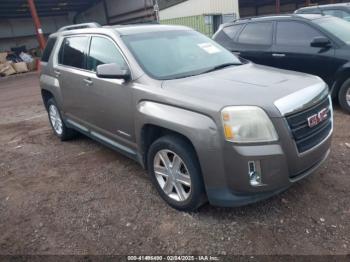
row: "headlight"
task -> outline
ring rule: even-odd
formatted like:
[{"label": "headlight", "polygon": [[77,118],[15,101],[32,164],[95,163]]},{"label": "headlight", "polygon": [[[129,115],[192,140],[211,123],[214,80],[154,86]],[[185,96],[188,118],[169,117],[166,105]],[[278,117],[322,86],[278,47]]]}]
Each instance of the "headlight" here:
[{"label": "headlight", "polygon": [[267,142],[278,141],[278,136],[274,127],[271,121],[265,112],[261,108],[253,106],[233,106],[231,107],[227,107],[222,110],[222,118],[224,129],[225,137],[227,141],[239,143],[246,143]]}]

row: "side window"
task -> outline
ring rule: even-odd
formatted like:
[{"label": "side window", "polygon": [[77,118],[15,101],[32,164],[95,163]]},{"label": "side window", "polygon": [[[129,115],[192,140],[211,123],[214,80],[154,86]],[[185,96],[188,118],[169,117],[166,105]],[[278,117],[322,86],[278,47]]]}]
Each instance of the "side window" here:
[{"label": "side window", "polygon": [[[319,32],[315,29],[308,25],[302,23],[294,22],[279,22],[278,21],[277,26],[276,45],[288,45],[307,46],[309,47],[312,40],[313,39],[318,36],[322,36],[322,33]],[[293,32],[292,34],[289,32]]]},{"label": "side window", "polygon": [[86,69],[85,62],[85,56],[88,44],[89,37],[82,37],[78,36],[76,37],[69,37],[64,39],[62,46],[59,53],[58,62],[63,65],[75,67],[75,68]]},{"label": "side window", "polygon": [[116,63],[122,68],[127,68],[127,65],[122,55],[115,45],[112,41],[103,37],[92,37],[91,41],[90,50],[87,61],[87,69],[92,71],[96,71],[97,66],[103,64]]},{"label": "side window", "polygon": [[305,24],[297,22],[288,21],[288,22],[277,22],[276,43],[277,45],[300,46],[307,46],[309,47],[314,37],[322,36],[322,34],[315,29]]},{"label": "side window", "polygon": [[223,30],[223,31],[227,36],[233,40],[242,27],[242,25],[234,25],[226,27]]},{"label": "side window", "polygon": [[41,61],[46,62],[48,62],[52,52],[54,46],[56,42],[57,38],[51,37],[53,38],[49,38],[43,53]]},{"label": "side window", "polygon": [[238,42],[244,44],[265,45],[271,45],[272,43],[273,22],[261,22],[259,23],[248,23],[241,33],[238,39]]}]

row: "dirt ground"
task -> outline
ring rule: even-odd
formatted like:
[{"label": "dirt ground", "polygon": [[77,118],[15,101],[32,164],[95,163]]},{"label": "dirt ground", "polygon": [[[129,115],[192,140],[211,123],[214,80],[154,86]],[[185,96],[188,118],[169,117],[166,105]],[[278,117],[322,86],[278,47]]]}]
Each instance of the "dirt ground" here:
[{"label": "dirt ground", "polygon": [[318,172],[295,185],[286,192],[270,199],[247,207],[227,209],[206,205],[196,213],[181,213],[170,208],[157,194],[143,169],[132,161],[85,137],[62,143],[53,135],[40,97],[37,74],[33,73],[0,80],[0,254],[119,254],[126,255],[175,254],[179,255],[228,254],[256,255],[263,254],[348,254],[350,249],[350,117],[337,108],[335,114],[335,130],[331,156]]}]

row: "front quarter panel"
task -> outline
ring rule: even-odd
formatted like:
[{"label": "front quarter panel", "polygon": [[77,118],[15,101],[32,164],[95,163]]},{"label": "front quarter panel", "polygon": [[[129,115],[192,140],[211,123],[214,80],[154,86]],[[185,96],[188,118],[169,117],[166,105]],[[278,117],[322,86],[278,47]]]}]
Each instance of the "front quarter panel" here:
[{"label": "front quarter panel", "polygon": [[[200,164],[204,181],[206,186],[214,186],[218,184],[222,184],[222,179],[225,179],[223,169],[224,165],[222,159],[220,148],[221,148],[220,131],[213,120],[209,117],[199,113],[176,107],[150,101],[143,101],[138,104],[136,118],[136,130],[139,131],[136,137],[138,146],[142,145],[141,130],[146,125],[152,125],[161,127],[181,134],[188,138],[192,143],[196,151]],[[141,147],[138,152],[142,152]]]},{"label": "front quarter panel", "polygon": [[340,67],[336,73],[335,78],[335,82],[332,88],[332,98],[335,98],[338,94],[339,90],[344,82],[348,79],[350,78],[350,62],[347,62]]}]

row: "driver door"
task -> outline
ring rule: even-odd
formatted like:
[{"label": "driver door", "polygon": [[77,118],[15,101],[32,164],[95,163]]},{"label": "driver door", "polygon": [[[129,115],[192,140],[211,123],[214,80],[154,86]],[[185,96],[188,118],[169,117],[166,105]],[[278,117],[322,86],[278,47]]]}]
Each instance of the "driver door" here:
[{"label": "driver door", "polygon": [[135,139],[133,129],[134,129],[132,91],[132,81],[125,82],[123,79],[109,79],[97,77],[96,70],[98,65],[105,64],[116,63],[121,67],[127,68],[128,66],[120,50],[114,40],[108,37],[95,35],[91,37],[90,45],[87,57],[87,72],[84,81],[87,94],[86,97],[88,106],[87,113],[91,129],[95,132],[93,135],[99,138],[104,138],[111,139],[118,142],[123,145],[130,147]]},{"label": "driver door", "polygon": [[274,65],[279,68],[301,72],[316,75],[320,77],[330,85],[333,81],[333,77],[338,67],[338,66],[334,58],[335,52],[334,47],[321,48],[317,47],[312,47],[311,43],[315,37],[325,37],[322,32],[319,31],[306,23],[294,21],[278,21],[276,27],[276,39],[273,48],[272,56],[274,60]]}]

